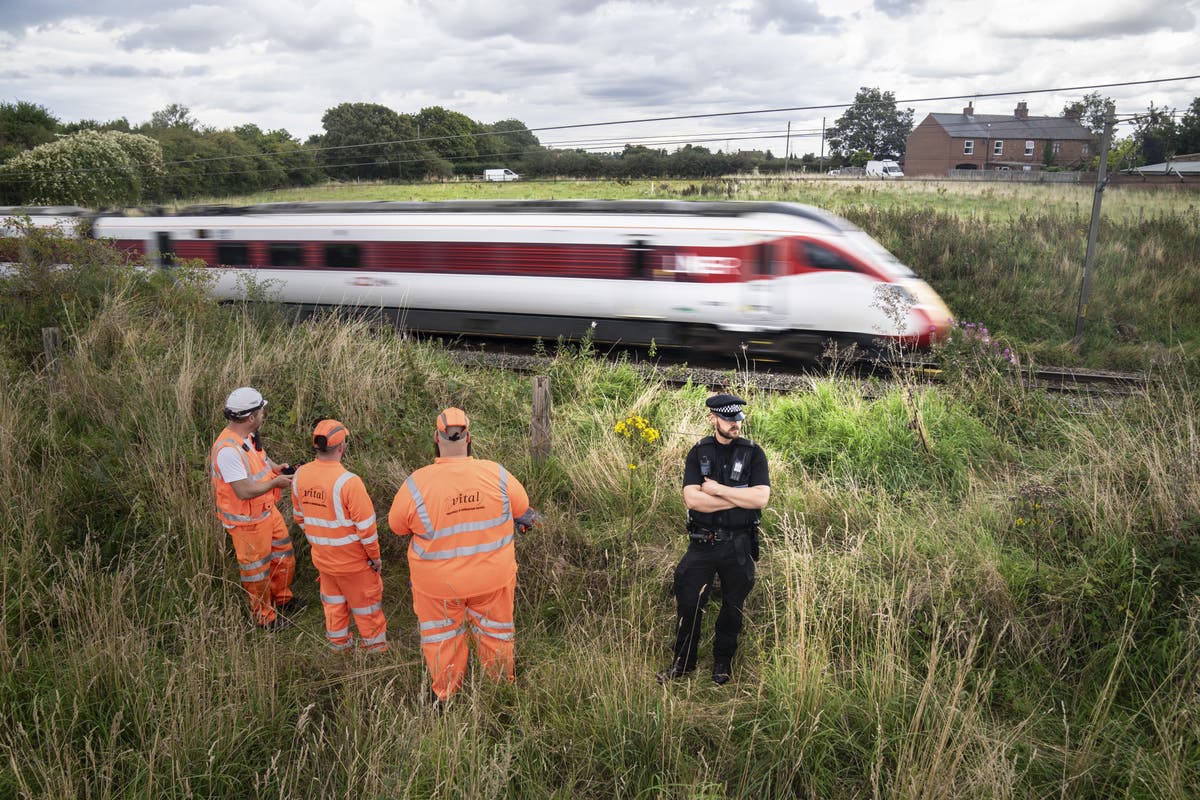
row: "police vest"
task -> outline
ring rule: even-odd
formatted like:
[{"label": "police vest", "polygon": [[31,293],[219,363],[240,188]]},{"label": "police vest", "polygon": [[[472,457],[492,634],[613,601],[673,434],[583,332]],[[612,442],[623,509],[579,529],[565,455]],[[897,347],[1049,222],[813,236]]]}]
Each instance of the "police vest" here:
[{"label": "police vest", "polygon": [[[746,488],[755,446],[750,440],[739,437],[726,449],[729,455],[725,463],[720,462],[716,437],[706,436],[696,445],[702,479],[707,477],[732,488]],[[748,531],[757,527],[761,519],[761,512],[757,509],[734,508],[711,513],[689,510],[689,521],[699,527],[710,530]]]}]

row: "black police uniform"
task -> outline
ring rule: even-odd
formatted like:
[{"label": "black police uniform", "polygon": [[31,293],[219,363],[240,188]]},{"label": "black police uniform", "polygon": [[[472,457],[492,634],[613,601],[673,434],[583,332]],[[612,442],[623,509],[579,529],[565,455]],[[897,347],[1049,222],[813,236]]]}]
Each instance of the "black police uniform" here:
[{"label": "black police uniform", "polygon": [[[722,683],[727,680],[743,622],[742,607],[755,582],[755,562],[758,556],[757,529],[761,514],[758,510],[734,508],[714,513],[703,513],[689,510],[689,547],[674,572],[674,589],[677,605],[677,627],[673,665],[662,677],[676,677],[695,668],[702,620],[714,576],[720,576],[722,604],[716,623],[713,649],[714,679]],[[768,462],[762,448],[743,437],[723,446],[712,436],[707,436],[692,448],[685,461],[684,486],[702,484],[704,476],[730,487],[769,486]]]}]

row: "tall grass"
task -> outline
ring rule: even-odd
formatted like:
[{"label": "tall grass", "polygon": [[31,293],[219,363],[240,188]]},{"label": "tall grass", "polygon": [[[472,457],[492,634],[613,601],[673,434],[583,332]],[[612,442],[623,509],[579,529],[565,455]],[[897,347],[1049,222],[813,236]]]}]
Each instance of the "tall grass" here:
[{"label": "tall grass", "polygon": [[[859,386],[828,376],[786,396],[760,391],[751,372],[736,375],[752,404],[748,432],[767,447],[774,491],[764,524],[764,553],[732,684],[718,689],[702,673],[663,688],[652,677],[667,662],[674,615],[670,576],[683,547],[682,456],[705,429],[702,386],[674,389],[567,345],[543,358],[554,389],[554,457],[540,465],[528,458],[529,379],[461,366],[444,349],[362,323],[326,318],[295,326],[253,306],[212,306],[183,273],[176,282],[116,269],[100,282],[70,271],[58,279],[89,287],[58,305],[67,336],[57,377],[43,368],[25,336],[53,304],[34,302],[11,310],[0,330],[6,348],[0,410],[0,545],[7,556],[0,567],[0,796],[17,798],[334,797],[1190,797],[1200,780],[1200,434],[1200,394],[1186,369],[1125,401],[1085,403],[1021,388],[1014,369],[959,354],[960,381],[937,386]],[[517,684],[493,686],[476,673],[442,717],[430,711],[401,542],[383,527],[385,601],[392,651],[383,657],[327,652],[319,608],[304,610],[291,631],[267,637],[248,621],[230,549],[214,517],[204,461],[228,389],[248,382],[269,398],[265,445],[279,461],[305,458],[313,419],[333,413],[352,430],[347,466],[362,475],[382,520],[406,473],[430,460],[432,417],[451,402],[472,414],[476,454],[502,461],[525,483],[547,523],[519,540]],[[620,436],[614,424],[637,413],[663,434],[645,447]],[[314,572],[299,536],[298,592],[315,601]],[[912,433],[914,415],[924,423],[929,450]]]}]

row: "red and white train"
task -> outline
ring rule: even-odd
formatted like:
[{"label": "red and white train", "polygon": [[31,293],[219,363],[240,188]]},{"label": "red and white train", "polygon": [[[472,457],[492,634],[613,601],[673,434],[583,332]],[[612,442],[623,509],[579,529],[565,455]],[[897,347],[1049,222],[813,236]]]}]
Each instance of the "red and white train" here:
[{"label": "red and white train", "polygon": [[[238,207],[192,207],[170,216],[89,215],[91,235],[165,266],[177,259],[200,260],[217,272],[213,290],[219,298],[239,299],[251,284],[266,288],[266,295],[308,311],[344,306],[377,312],[407,328],[424,332],[515,337],[578,338],[591,330],[595,341],[711,349],[746,348],[752,355],[817,356],[830,341],[876,350],[882,339],[922,348],[944,333],[951,323],[949,310],[934,290],[867,234],[841,217],[811,206],[771,202],[593,201],[450,201],[275,204]],[[28,209],[37,225],[79,214],[68,209]]]}]

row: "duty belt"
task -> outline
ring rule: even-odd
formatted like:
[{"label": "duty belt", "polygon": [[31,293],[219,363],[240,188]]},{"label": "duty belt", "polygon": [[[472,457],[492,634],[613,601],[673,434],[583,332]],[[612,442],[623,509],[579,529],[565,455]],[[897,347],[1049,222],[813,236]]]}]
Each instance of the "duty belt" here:
[{"label": "duty belt", "polygon": [[721,528],[711,529],[699,527],[691,527],[689,530],[689,538],[693,541],[707,543],[719,543],[732,540],[739,535],[746,535],[752,533],[753,528],[733,529],[723,529]]}]

